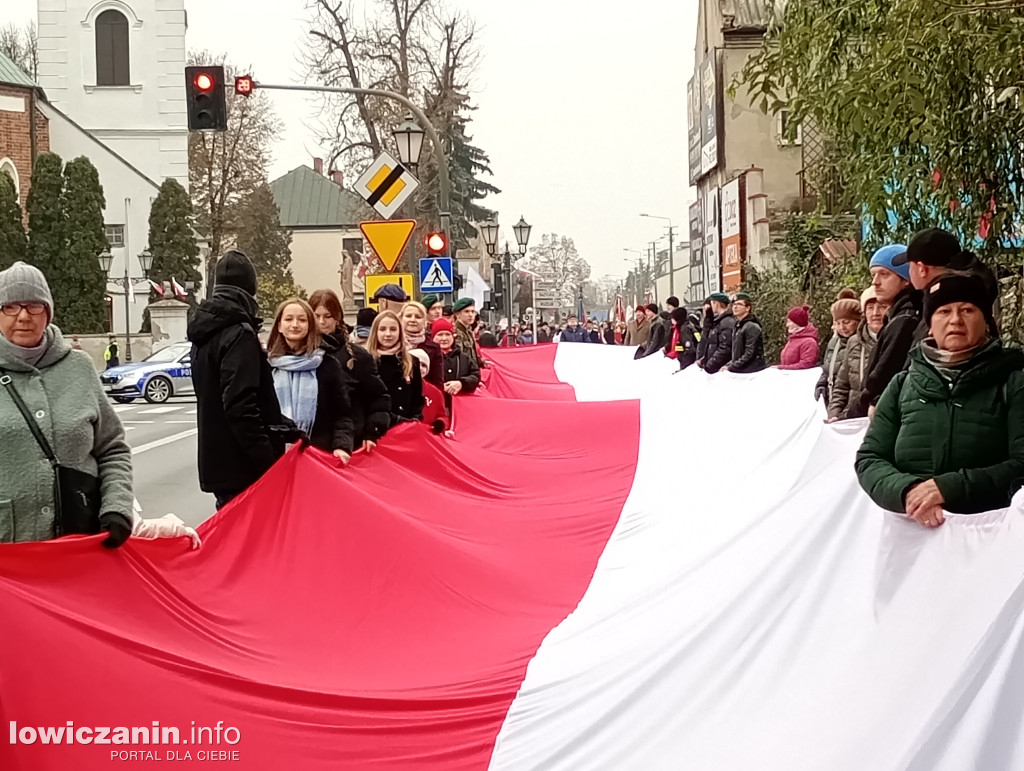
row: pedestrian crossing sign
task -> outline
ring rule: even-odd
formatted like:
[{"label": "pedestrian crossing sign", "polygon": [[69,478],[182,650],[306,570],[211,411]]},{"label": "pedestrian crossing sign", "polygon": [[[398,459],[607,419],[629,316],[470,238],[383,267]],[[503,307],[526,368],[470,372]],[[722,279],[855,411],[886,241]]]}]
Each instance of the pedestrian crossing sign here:
[{"label": "pedestrian crossing sign", "polygon": [[420,291],[424,293],[449,293],[454,291],[453,280],[453,266],[451,257],[428,257],[419,260]]}]

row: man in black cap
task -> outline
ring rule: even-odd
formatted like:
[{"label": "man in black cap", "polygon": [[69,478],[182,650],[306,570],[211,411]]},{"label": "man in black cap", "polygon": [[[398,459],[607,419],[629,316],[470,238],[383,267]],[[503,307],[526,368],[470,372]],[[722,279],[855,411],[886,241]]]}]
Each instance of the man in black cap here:
[{"label": "man in black cap", "polygon": [[197,401],[198,463],[201,490],[215,495],[218,509],[257,481],[283,454],[287,437],[282,432],[284,422],[274,388],[271,369],[257,335],[262,321],[258,316],[256,272],[248,258],[239,251],[230,251],[218,261],[215,271],[215,285],[210,298],[201,303],[188,327],[188,340],[192,342],[191,371]]},{"label": "man in black cap", "polygon": [[376,292],[372,298],[372,302],[377,303],[379,312],[383,312],[389,310],[395,313],[400,317],[404,308],[405,304],[409,301],[409,297],[399,284],[389,283],[380,287]]},{"label": "man in black cap", "polygon": [[[896,266],[909,264],[911,285],[917,290],[923,290],[941,277],[954,272],[976,275],[982,282],[990,296],[990,302],[994,309],[998,296],[998,282],[992,270],[978,259],[974,253],[963,250],[959,241],[954,235],[940,228],[929,228],[919,232],[913,237],[904,253],[895,257],[892,262]],[[915,332],[913,342],[915,346],[928,336],[927,323],[922,319]],[[992,323],[990,333],[995,337],[999,336],[998,327],[994,320],[995,316],[991,313]]]}]

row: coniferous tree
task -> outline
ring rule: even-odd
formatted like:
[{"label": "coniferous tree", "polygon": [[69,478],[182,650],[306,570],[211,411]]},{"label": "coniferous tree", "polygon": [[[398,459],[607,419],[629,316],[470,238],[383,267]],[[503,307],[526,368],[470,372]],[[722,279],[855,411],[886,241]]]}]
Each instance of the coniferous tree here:
[{"label": "coniferous tree", "polygon": [[7,174],[0,173],[0,270],[5,269],[17,261],[27,259],[27,242],[22,220],[22,213],[13,181]]},{"label": "coniferous tree", "polygon": [[56,153],[44,153],[37,157],[32,173],[31,186],[26,203],[29,230],[28,261],[40,269],[50,282],[56,278],[55,270],[64,252],[65,232],[63,225],[63,162]]},{"label": "coniferous tree", "polygon": [[280,210],[273,198],[269,185],[264,183],[250,194],[239,208],[236,247],[250,258],[255,268],[259,281],[258,299],[263,313],[269,315],[275,310],[278,303],[292,296],[303,296],[295,284],[291,270],[291,255],[290,251],[291,233],[280,225]]},{"label": "coniferous tree", "polygon": [[149,220],[149,248],[153,259],[149,277],[158,284],[174,279],[182,285],[189,281],[195,284],[194,290],[189,293],[190,302],[202,284],[202,276],[200,270],[200,251],[195,239],[193,207],[188,192],[180,183],[173,179],[167,179],[161,186],[159,193],[152,203]]},{"label": "coniferous tree", "polygon": [[105,299],[107,278],[99,264],[99,256],[107,247],[103,215],[105,203],[103,191],[96,168],[88,158],[82,156],[67,163],[64,170],[63,225],[65,233],[63,254],[56,264],[50,283],[54,299],[55,311],[61,317],[60,326],[69,332],[100,333],[105,330],[107,318]]}]

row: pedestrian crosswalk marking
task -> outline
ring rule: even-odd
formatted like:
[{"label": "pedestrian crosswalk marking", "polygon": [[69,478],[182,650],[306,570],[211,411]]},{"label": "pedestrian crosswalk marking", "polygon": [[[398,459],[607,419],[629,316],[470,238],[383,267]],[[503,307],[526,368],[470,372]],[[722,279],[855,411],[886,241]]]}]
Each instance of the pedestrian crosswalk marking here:
[{"label": "pedestrian crosswalk marking", "polygon": [[184,408],[181,406],[161,406],[142,410],[137,414],[164,414],[179,411]]}]

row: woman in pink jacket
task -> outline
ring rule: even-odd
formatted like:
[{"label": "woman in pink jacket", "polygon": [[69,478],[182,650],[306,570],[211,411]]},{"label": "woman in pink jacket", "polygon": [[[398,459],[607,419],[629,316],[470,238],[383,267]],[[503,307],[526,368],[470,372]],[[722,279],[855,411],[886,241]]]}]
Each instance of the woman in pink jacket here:
[{"label": "woman in pink jacket", "polygon": [[785,370],[811,369],[817,366],[819,361],[819,353],[818,332],[815,326],[809,321],[809,306],[805,306],[791,309],[788,313],[786,324],[789,338],[781,354],[781,362],[778,368]]}]

